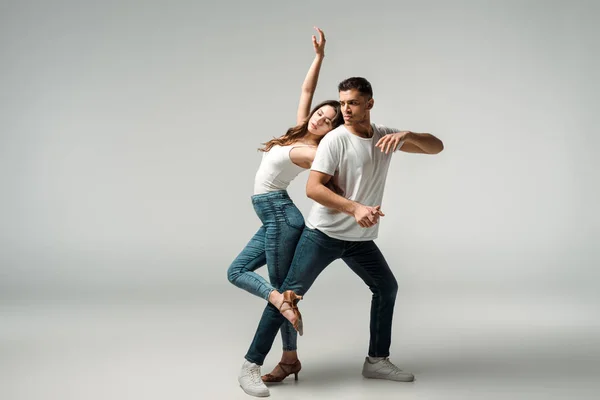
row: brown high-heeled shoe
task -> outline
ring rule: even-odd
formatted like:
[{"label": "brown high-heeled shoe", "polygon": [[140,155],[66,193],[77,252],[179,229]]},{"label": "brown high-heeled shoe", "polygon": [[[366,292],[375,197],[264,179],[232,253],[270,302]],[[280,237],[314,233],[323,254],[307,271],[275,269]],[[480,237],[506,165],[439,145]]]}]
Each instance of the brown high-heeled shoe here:
[{"label": "brown high-heeled shoe", "polygon": [[[282,314],[286,311],[291,309],[296,316],[297,317],[296,321],[293,325],[294,328],[298,333],[301,337],[303,334],[303,326],[302,317],[300,312],[297,306],[297,302],[302,299],[302,296],[296,295],[292,290],[288,290],[282,293],[284,299],[279,309]],[[283,307],[287,305],[286,309]]]},{"label": "brown high-heeled shoe", "polygon": [[298,379],[298,374],[301,369],[301,364],[299,360],[297,360],[291,364],[282,363],[282,362],[278,363],[279,368],[286,374],[283,376],[276,376],[269,373],[261,377],[262,381],[266,383],[271,383],[280,382],[284,380],[288,375],[294,374],[296,382]]}]

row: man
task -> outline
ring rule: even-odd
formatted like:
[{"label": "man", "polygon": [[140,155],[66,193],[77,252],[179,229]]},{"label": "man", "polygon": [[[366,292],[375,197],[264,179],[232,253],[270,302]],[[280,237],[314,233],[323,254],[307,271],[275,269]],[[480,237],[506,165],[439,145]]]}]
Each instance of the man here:
[{"label": "man", "polygon": [[[307,219],[306,227],[297,246],[293,261],[287,276],[280,290],[292,290],[299,295],[304,295],[321,272],[333,261],[341,258],[369,287],[373,294],[371,307],[369,351],[363,366],[362,374],[366,377],[409,382],[414,380],[413,374],[401,370],[388,359],[394,306],[398,286],[396,280],[385,259],[373,240],[377,238],[379,217],[384,216],[380,206],[392,153],[397,150],[413,153],[436,154],[443,150],[443,143],[431,134],[400,131],[370,123],[370,111],[374,104],[372,88],[366,78],[354,77],[342,81],[338,86],[340,100],[345,124],[332,131],[322,139],[313,162],[307,184],[307,196],[316,201]],[[249,394],[257,396],[269,396],[268,388],[255,377],[260,374],[260,367],[269,351],[280,326],[286,320],[275,307],[269,304],[265,309],[239,378],[240,385]],[[335,192],[329,189],[332,177],[339,191]]]}]

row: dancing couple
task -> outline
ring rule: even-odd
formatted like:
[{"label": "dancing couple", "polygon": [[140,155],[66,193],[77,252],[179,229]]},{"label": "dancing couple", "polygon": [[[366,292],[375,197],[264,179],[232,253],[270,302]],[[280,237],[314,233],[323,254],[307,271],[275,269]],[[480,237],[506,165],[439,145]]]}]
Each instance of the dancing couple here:
[{"label": "dancing couple", "polygon": [[[342,259],[366,284],[372,292],[369,348],[362,369],[363,377],[408,382],[415,380],[413,374],[400,369],[389,360],[393,313],[398,284],[383,255],[374,242],[378,235],[379,221],[384,215],[381,206],[388,169],[393,154],[398,150],[410,153],[437,154],[443,150],[443,143],[431,134],[399,130],[372,123],[369,115],[374,103],[372,87],[366,79],[359,77],[347,78],[338,84],[339,100],[327,100],[310,109],[323,60],[326,40],[322,31],[317,28],[318,36],[311,37],[316,55],[303,82],[297,113],[296,125],[288,129],[285,134],[264,143],[262,161],[256,174],[252,203],[262,225],[228,269],[228,280],[236,286],[264,299],[267,303],[238,377],[239,384],[247,394],[259,397],[270,396],[266,383],[279,382],[293,374],[297,380],[301,367],[297,352],[297,334],[303,335],[303,323],[298,303],[322,271],[335,260]],[[315,202],[306,220],[286,192],[291,181],[305,170],[310,170],[305,194]],[[284,349],[281,360],[272,372],[262,376],[260,368],[280,330]],[[269,282],[254,271],[265,264],[268,269]]]}]

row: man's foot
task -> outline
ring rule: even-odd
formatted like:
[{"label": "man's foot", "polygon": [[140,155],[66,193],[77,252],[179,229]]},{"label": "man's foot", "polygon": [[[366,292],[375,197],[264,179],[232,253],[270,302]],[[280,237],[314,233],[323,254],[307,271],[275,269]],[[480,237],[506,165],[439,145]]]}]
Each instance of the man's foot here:
[{"label": "man's foot", "polygon": [[259,397],[268,397],[270,394],[269,390],[263,382],[261,378],[260,367],[259,365],[250,362],[246,360],[242,366],[238,380],[239,383],[244,392],[252,396]]},{"label": "man's foot", "polygon": [[271,373],[262,376],[262,381],[267,383],[280,382],[284,380],[288,375],[294,374],[296,382],[298,379],[298,374],[301,369],[301,363],[297,358],[294,363],[285,363],[281,362],[277,364],[277,365]]},{"label": "man's foot", "polygon": [[403,371],[392,363],[388,358],[384,358],[374,363],[369,362],[369,357],[366,357],[363,367],[362,374],[366,378],[391,380],[405,382],[410,382],[414,381],[414,376],[412,373]]}]

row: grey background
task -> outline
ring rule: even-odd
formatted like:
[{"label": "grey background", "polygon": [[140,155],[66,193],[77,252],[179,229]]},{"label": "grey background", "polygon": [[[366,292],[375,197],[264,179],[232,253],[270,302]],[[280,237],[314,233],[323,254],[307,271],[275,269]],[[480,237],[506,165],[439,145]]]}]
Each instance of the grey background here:
[{"label": "grey background", "polygon": [[[598,370],[598,313],[599,161],[593,156],[600,143],[595,118],[599,106],[598,3],[590,1],[424,1],[188,2],[0,2],[0,186],[0,296],[1,304],[0,343],[3,398],[35,398],[49,387],[60,398],[92,398],[85,391],[110,370],[105,396],[129,398],[168,395],[178,386],[181,397],[233,398],[242,394],[234,380],[264,303],[227,283],[227,267],[259,225],[249,200],[260,155],[255,149],[293,124],[301,83],[314,55],[310,41],[313,24],[324,29],[328,42],[315,101],[337,97],[336,83],[349,76],[366,76],[375,87],[373,121],[398,128],[435,133],[447,147],[438,157],[396,154],[389,173],[378,243],[401,284],[394,326],[393,355],[423,377],[403,393],[410,398],[465,398],[464,387],[451,378],[495,377],[525,398],[567,395],[580,388],[580,398],[593,393],[585,384],[555,387],[565,377],[583,379]],[[369,291],[340,261],[323,273],[303,303],[309,331],[300,343],[307,378],[304,384],[278,387],[286,395],[359,397],[374,390],[397,396],[398,385],[373,385],[343,366],[352,363],[359,369],[366,350]],[[305,215],[312,204],[304,195],[305,173],[292,183],[290,193]],[[180,381],[149,379],[146,356],[158,361]],[[56,368],[59,342],[75,352]],[[483,381],[478,398],[504,396]],[[77,370],[79,386],[56,384]],[[120,345],[139,350],[127,365]],[[101,367],[113,363],[124,367],[123,373]],[[528,383],[532,375],[555,385]],[[108,349],[118,349],[110,363],[105,359]],[[320,381],[331,369],[342,373]],[[276,363],[278,344],[267,366]]]}]

